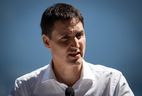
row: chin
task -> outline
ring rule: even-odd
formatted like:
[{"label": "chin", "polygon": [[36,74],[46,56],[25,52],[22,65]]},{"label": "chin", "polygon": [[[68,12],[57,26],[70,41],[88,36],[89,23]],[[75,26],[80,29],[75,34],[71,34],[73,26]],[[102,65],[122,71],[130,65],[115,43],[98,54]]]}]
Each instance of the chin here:
[{"label": "chin", "polygon": [[70,60],[69,63],[71,63],[73,65],[79,65],[83,63],[83,58],[79,58],[79,59]]}]

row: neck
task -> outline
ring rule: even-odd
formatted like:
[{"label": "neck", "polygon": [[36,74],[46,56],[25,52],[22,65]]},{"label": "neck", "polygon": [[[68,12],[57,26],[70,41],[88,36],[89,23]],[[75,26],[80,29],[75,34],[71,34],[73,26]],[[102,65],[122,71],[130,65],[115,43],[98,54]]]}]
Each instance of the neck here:
[{"label": "neck", "polygon": [[81,73],[82,67],[83,64],[75,65],[71,65],[67,64],[70,66],[66,66],[62,65],[57,66],[57,64],[53,64],[53,67],[52,65],[54,73],[56,77],[57,81],[65,84],[71,87],[72,86],[77,82],[75,81],[78,81],[80,77]]}]

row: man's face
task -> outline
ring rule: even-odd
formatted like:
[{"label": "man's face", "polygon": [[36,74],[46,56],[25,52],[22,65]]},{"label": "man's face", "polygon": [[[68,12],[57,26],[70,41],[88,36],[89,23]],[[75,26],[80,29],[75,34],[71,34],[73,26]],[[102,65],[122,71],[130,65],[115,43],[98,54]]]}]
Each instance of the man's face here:
[{"label": "man's face", "polygon": [[86,41],[84,29],[82,23],[77,19],[73,18],[73,19],[65,21],[59,21],[55,22],[53,29],[52,36],[51,34],[51,39],[47,38],[50,40],[48,40],[48,44],[52,54],[52,58],[54,63],[59,63],[63,65],[65,64],[68,65],[75,65],[82,64],[82,60],[85,52]]}]

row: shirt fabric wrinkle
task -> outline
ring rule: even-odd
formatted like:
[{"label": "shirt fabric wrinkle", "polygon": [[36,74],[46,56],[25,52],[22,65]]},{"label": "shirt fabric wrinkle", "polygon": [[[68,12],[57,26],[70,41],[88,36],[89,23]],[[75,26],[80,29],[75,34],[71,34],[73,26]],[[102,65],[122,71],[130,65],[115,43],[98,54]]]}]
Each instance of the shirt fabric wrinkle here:
[{"label": "shirt fabric wrinkle", "polygon": [[[75,96],[128,96],[129,93],[129,96],[135,96],[129,87],[129,86],[125,78],[120,71],[116,70],[117,69],[110,68],[100,65],[96,65],[89,63],[84,60],[83,61],[83,66],[80,79],[72,86],[75,91]],[[17,80],[18,82],[14,85],[16,85],[15,88],[10,96],[65,96],[65,90],[68,86],[66,84],[58,82],[56,79],[55,75],[52,68],[52,63],[36,70],[23,76],[18,78]],[[29,89],[32,89],[33,92],[29,92],[28,88]],[[123,88],[123,92],[121,89],[121,84]],[[123,95],[117,95],[122,92]],[[28,82],[31,82],[29,83],[33,85],[31,87]],[[15,94],[19,93],[22,95],[17,95]],[[125,82],[125,86],[124,84]],[[126,93],[125,91],[126,89]]]}]

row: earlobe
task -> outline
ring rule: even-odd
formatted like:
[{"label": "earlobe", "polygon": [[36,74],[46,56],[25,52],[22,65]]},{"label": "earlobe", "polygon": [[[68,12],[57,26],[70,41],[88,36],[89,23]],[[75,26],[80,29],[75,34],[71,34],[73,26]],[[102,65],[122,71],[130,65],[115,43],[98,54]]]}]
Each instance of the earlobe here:
[{"label": "earlobe", "polygon": [[43,33],[42,37],[45,47],[50,48],[50,41],[49,37],[44,34]]}]

